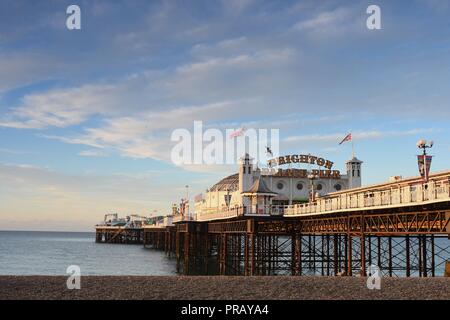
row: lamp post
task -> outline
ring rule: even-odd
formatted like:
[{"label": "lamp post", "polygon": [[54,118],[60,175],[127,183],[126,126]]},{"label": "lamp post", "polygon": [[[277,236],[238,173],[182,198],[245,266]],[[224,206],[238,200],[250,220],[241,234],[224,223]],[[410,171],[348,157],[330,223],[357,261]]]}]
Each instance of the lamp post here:
[{"label": "lamp post", "polygon": [[225,203],[228,208],[230,207],[230,201],[231,199],[230,190],[231,189],[227,188],[227,193],[224,197]]},{"label": "lamp post", "polygon": [[185,200],[187,207],[187,212],[185,212],[185,213],[187,217],[189,221],[191,217],[190,215],[189,200],[189,185],[185,185],[186,191],[186,202]]},{"label": "lamp post", "polygon": [[314,202],[315,200],[314,182],[314,179],[317,177],[313,174],[311,173],[307,176],[310,181],[310,191],[311,189],[310,198],[310,202]]},{"label": "lamp post", "polygon": [[434,142],[430,140],[430,141],[427,142],[426,140],[422,139],[417,142],[417,146],[419,149],[423,149],[423,155],[426,156],[427,154],[425,149],[432,148],[434,144]]},{"label": "lamp post", "polygon": [[433,141],[427,141],[423,139],[422,139],[417,142],[417,146],[418,148],[423,150],[423,154],[418,156],[419,173],[424,179],[426,183],[428,180],[428,176],[432,159],[432,157],[428,155],[427,154],[426,150],[433,147],[434,143]]}]

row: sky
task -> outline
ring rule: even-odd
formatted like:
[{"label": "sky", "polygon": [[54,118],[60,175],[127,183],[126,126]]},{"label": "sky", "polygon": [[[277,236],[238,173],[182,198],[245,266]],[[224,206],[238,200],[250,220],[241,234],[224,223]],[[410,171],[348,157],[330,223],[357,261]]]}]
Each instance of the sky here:
[{"label": "sky", "polygon": [[[394,175],[417,176],[416,141],[421,138],[434,141],[432,171],[449,170],[450,67],[450,2],[443,0],[386,1],[265,1],[261,0],[185,1],[32,1],[2,0],[0,4],[0,230],[58,230],[89,231],[108,213],[152,215],[170,213],[171,205],[185,196],[187,184],[191,196],[202,192],[221,178],[236,171],[236,166],[176,166],[171,161],[171,133],[178,128],[192,130],[194,121],[202,121],[207,128],[275,128],[280,130],[280,154],[313,153],[334,161],[336,169],[344,170],[344,162],[351,157],[351,144],[337,145],[347,133],[352,132],[356,156],[363,161],[362,184],[382,182]],[[81,8],[81,30],[68,30],[66,8],[75,3]],[[381,30],[368,30],[366,8],[373,3],[381,8]]]}]

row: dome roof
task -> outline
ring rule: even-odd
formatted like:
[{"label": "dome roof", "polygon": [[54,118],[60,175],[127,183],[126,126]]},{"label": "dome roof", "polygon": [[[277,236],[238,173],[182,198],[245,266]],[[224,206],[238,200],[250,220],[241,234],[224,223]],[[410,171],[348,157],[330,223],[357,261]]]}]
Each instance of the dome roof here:
[{"label": "dome roof", "polygon": [[212,191],[217,191],[215,190],[221,191],[225,191],[229,190],[230,192],[233,191],[238,191],[239,175],[238,173],[235,174],[231,175],[221,180],[214,185],[209,189]]}]

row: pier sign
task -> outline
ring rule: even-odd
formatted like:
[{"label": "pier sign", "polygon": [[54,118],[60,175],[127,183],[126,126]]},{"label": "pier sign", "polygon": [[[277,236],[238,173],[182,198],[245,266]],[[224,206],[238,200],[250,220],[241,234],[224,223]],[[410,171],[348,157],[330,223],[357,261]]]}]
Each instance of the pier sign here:
[{"label": "pier sign", "polygon": [[285,155],[287,156],[282,156],[272,159],[268,160],[268,163],[270,167],[272,167],[278,165],[282,165],[294,163],[302,163],[316,165],[323,167],[330,170],[332,169],[334,163],[321,157],[319,157],[311,155]]},{"label": "pier sign", "polygon": [[[341,175],[339,170],[331,170],[333,166],[334,162],[318,156],[298,154],[292,155],[287,155],[268,160],[268,166],[269,168],[265,171],[270,171],[271,175],[282,177],[286,177],[307,178],[310,173],[315,177],[329,179],[340,179]],[[325,168],[322,170],[314,169],[309,172],[305,169],[276,169],[273,167],[284,165],[292,164],[295,163],[301,163],[315,165]],[[267,172],[262,174],[268,174]]]}]

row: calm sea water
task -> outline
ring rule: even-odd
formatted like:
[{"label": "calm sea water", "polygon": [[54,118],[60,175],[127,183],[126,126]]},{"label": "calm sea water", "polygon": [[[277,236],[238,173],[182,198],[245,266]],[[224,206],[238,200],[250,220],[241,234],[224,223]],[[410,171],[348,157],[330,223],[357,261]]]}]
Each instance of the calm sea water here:
[{"label": "calm sea water", "polygon": [[[176,262],[174,258],[170,259],[161,251],[150,249],[146,249],[141,245],[99,244],[95,243],[95,233],[51,232],[34,232],[0,231],[0,275],[66,275],[66,270],[69,265],[79,265],[82,275],[176,275]],[[436,263],[436,275],[440,276],[444,274],[445,261],[450,259],[450,241],[445,238],[435,239]],[[396,250],[393,257],[393,264],[404,266],[404,258],[401,251],[403,247],[397,248],[394,237],[393,245]],[[411,266],[417,270],[411,271],[413,275],[417,274],[418,267],[417,257],[411,257]],[[412,250],[417,250],[417,242],[411,244]],[[404,271],[396,271],[397,275],[403,276]]]},{"label": "calm sea water", "polygon": [[0,231],[0,275],[66,275],[66,270],[69,265],[80,265],[82,275],[176,275],[176,269],[175,260],[167,258],[163,252],[149,249],[144,249],[142,245],[95,244],[95,233],[49,232],[32,232]]}]

